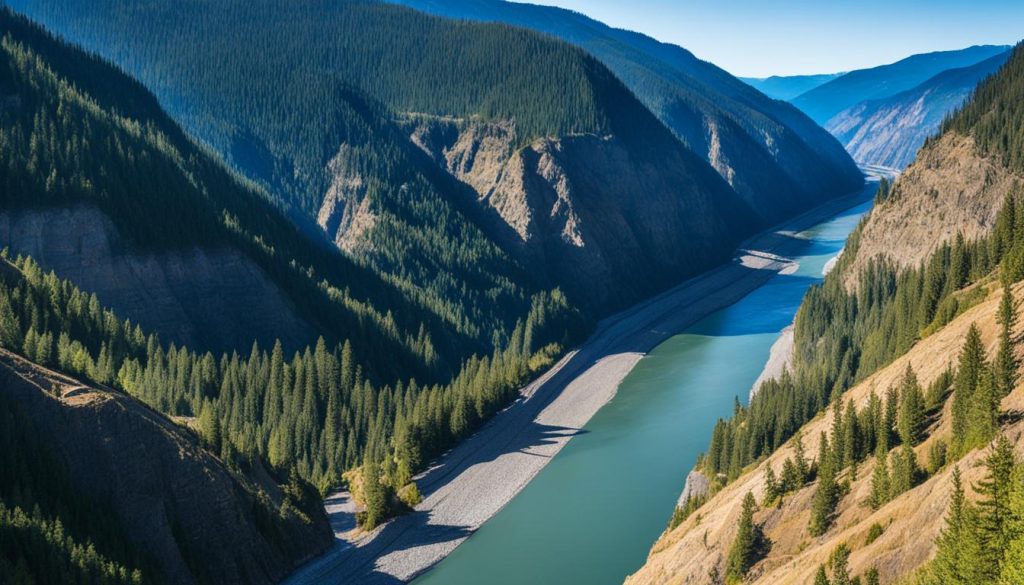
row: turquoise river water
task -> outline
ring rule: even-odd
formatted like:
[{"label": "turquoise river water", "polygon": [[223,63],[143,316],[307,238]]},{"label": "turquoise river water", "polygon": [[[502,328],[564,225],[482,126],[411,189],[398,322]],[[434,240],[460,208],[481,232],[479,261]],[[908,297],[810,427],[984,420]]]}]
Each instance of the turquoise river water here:
[{"label": "turquoise river water", "polygon": [[798,256],[799,268],[794,274],[777,276],[736,303],[709,316],[658,346],[625,378],[616,395],[517,497],[436,567],[415,581],[413,585],[618,584],[643,564],[650,547],[666,526],[688,472],[706,446],[716,419],[730,414],[735,396],[744,402],[781,330],[790,323],[808,286],[821,280],[824,265],[839,252],[858,219],[871,205],[866,203],[838,215],[800,234],[806,240]]}]

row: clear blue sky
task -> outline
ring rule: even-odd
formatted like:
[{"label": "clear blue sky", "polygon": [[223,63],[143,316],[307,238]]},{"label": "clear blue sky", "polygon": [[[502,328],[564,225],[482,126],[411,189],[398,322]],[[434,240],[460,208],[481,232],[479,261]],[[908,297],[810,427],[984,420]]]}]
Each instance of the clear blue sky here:
[{"label": "clear blue sky", "polygon": [[961,48],[977,44],[1013,44],[1024,37],[1024,0],[596,0],[517,0],[570,8],[617,27],[639,31],[666,42],[678,44],[738,76],[788,75],[844,71],[892,62],[914,53]]}]

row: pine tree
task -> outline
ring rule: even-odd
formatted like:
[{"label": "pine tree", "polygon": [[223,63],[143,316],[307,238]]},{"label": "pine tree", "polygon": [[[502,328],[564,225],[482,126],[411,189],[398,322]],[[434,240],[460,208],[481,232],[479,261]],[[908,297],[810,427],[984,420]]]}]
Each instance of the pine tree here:
[{"label": "pine tree", "polygon": [[757,529],[753,521],[753,515],[756,509],[756,503],[752,493],[748,491],[743,500],[737,535],[732,543],[727,560],[726,583],[738,583],[742,581],[749,569],[754,564],[758,538]]},{"label": "pine tree", "polygon": [[876,462],[871,481],[871,492],[869,498],[869,503],[872,508],[877,510],[882,506],[889,501],[890,487],[890,479],[888,465],[888,453],[880,447],[876,457]]},{"label": "pine tree", "polygon": [[797,431],[794,437],[794,463],[799,481],[799,486],[802,486],[808,479],[810,472],[809,465],[806,458],[801,431]]},{"label": "pine tree", "polygon": [[924,429],[925,413],[925,403],[923,393],[913,370],[908,363],[900,389],[900,404],[897,425],[901,441],[911,447],[917,445]]},{"label": "pine tree", "polygon": [[811,515],[809,523],[809,531],[812,536],[820,536],[828,530],[832,523],[835,510],[839,500],[839,487],[836,481],[836,468],[835,461],[828,447],[828,441],[823,431],[821,438],[821,450],[818,474],[818,485],[812,503]]},{"label": "pine tree", "polygon": [[1007,548],[1001,566],[1000,577],[997,585],[1019,585],[1024,582],[1024,537],[1016,537]]},{"label": "pine tree", "polygon": [[982,566],[986,571],[986,577],[995,581],[1004,550],[1013,537],[1013,532],[1019,519],[1015,518],[1011,503],[1015,486],[1012,481],[1014,469],[1017,463],[1012,444],[1006,437],[1001,435],[995,442],[986,461],[987,474],[985,478],[974,487],[980,497],[978,503],[978,524],[971,528],[977,531],[984,556]]},{"label": "pine tree", "polygon": [[1016,308],[1010,286],[1004,282],[999,310],[997,316],[1000,327],[1000,342],[995,364],[1000,397],[1008,395],[1015,388],[1018,377],[1018,363],[1013,351],[1012,340],[1012,331],[1017,319]]},{"label": "pine tree", "polygon": [[960,455],[968,448],[966,440],[970,431],[970,415],[973,395],[978,385],[985,363],[984,350],[981,343],[980,332],[975,324],[972,324],[961,349],[954,387],[952,412],[953,422],[951,449],[956,456]]},{"label": "pine tree", "polygon": [[7,294],[0,294],[0,346],[13,351],[19,351],[22,349],[21,326],[17,317],[14,312]]},{"label": "pine tree", "polygon": [[858,420],[858,416],[855,404],[851,398],[847,405],[843,428],[844,442],[843,440],[844,450],[843,460],[850,469],[850,481],[856,481],[858,460],[860,455]]},{"label": "pine tree", "polygon": [[911,489],[916,483],[916,479],[919,472],[916,456],[913,450],[908,444],[904,443],[898,449],[893,457],[888,498],[890,500]]},{"label": "pine tree", "polygon": [[814,585],[830,585],[829,579],[828,579],[825,567],[824,565],[819,565],[818,569],[815,576]]},{"label": "pine tree", "polygon": [[371,530],[377,526],[387,517],[389,496],[385,485],[381,482],[379,465],[368,456],[362,468],[362,486],[364,503],[366,508],[362,526],[365,530]]},{"label": "pine tree", "polygon": [[967,434],[963,443],[963,449],[969,449],[984,445],[994,437],[998,427],[998,420],[999,400],[996,379],[991,367],[984,367],[979,377],[979,382],[970,400],[967,419]]},{"label": "pine tree", "polygon": [[932,565],[932,574],[929,581],[933,585],[940,585],[966,583],[979,584],[984,582],[982,563],[982,552],[980,542],[977,536],[977,531],[973,529],[977,521],[977,514],[966,501],[959,468],[953,468],[953,491],[946,519],[946,524],[940,533],[936,543],[937,547],[936,555]]},{"label": "pine tree", "polygon": [[851,585],[852,582],[850,577],[848,564],[851,551],[845,543],[841,543],[836,548],[831,555],[830,562],[832,573],[831,585]]}]

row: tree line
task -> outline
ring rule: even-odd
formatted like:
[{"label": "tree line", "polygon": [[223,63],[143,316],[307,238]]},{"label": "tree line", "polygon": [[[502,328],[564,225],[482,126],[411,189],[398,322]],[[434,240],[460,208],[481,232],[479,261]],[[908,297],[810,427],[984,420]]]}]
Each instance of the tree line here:
[{"label": "tree line", "polygon": [[507,348],[482,357],[472,356],[449,384],[420,385],[414,380],[381,386],[375,385],[354,358],[353,344],[347,340],[331,347],[321,337],[315,345],[287,357],[279,341],[268,351],[255,342],[247,355],[232,352],[217,356],[161,343],[157,336],[103,308],[97,298],[43,270],[30,258],[16,258],[0,288],[0,345],[43,365],[55,367],[94,382],[118,388],[169,415],[191,419],[207,445],[227,463],[239,466],[248,458],[263,458],[278,470],[296,469],[300,477],[316,485],[322,494],[341,484],[342,472],[370,462],[379,468],[380,479],[390,495],[398,491],[431,459],[465,437],[516,395],[519,385],[550,363],[562,349],[553,344],[539,345],[551,314],[557,314],[566,300],[557,294],[538,298],[526,319],[516,327]]}]

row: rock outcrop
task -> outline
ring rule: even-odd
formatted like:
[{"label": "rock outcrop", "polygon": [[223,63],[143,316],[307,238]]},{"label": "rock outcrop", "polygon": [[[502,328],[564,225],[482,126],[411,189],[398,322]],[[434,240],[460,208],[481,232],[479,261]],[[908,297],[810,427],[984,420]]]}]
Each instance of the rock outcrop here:
[{"label": "rock outcrop", "polygon": [[297,349],[314,339],[313,329],[297,314],[291,302],[250,258],[233,249],[193,249],[152,254],[130,249],[123,245],[112,222],[96,208],[80,205],[75,207],[35,209],[20,211],[0,211],[0,247],[7,247],[13,255],[29,255],[45,269],[73,282],[82,289],[96,294],[101,303],[148,330],[157,332],[163,340],[199,350],[224,351],[248,348],[255,339],[268,348],[278,337],[286,347]]},{"label": "rock outcrop", "polygon": [[114,390],[89,386],[0,349],[0,394],[30,421],[37,435],[45,438],[72,481],[74,489],[95,501],[108,503],[128,538],[154,561],[165,583],[187,585],[195,583],[242,584],[269,584],[281,580],[292,568],[328,548],[332,540],[330,528],[314,492],[297,499],[289,495],[261,467],[234,473],[201,446],[193,434],[135,400]]},{"label": "rock outcrop", "polygon": [[848,284],[855,282],[859,271],[873,258],[882,257],[901,267],[916,265],[931,254],[941,244],[955,238],[959,232],[968,241],[989,233],[994,225],[995,218],[1007,195],[1022,179],[1009,171],[997,160],[979,154],[972,138],[953,132],[948,132],[920,151],[917,161],[905,171],[891,189],[889,197],[872,211],[871,218],[859,235],[857,252],[852,265],[846,272]]},{"label": "rock outcrop", "polygon": [[412,130],[411,141],[454,178],[471,188],[483,213],[498,219],[504,229],[492,230],[504,246],[550,281],[593,306],[618,305],[662,288],[720,258],[721,242],[729,240],[729,226],[758,221],[744,208],[728,209],[732,195],[725,184],[715,176],[695,176],[682,148],[669,149],[647,160],[636,160],[636,150],[627,148],[619,138],[584,135],[540,139],[518,148],[514,124],[436,119],[422,122]]}]

